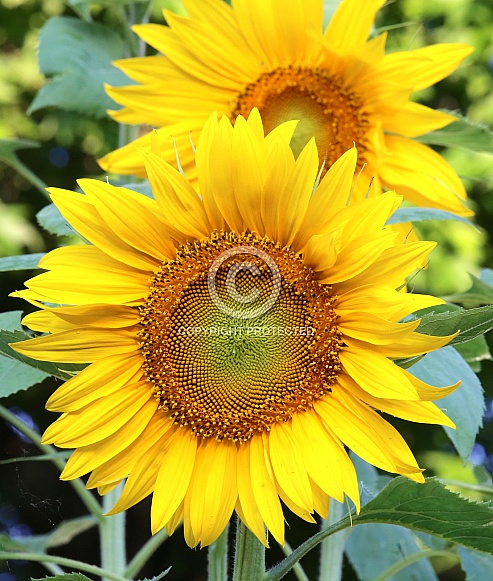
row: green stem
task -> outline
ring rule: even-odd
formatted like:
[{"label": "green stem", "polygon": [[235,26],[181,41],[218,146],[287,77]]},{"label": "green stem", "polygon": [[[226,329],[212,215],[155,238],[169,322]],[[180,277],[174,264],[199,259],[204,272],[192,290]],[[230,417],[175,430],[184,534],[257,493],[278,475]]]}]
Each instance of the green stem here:
[{"label": "green stem", "polygon": [[64,574],[64,570],[58,565],[53,563],[42,563],[43,566],[53,575],[62,575]]},{"label": "green stem", "polygon": [[343,520],[315,534],[292,552],[289,556],[280,563],[268,571],[263,581],[278,581],[284,577],[294,566],[299,561],[310,551],[314,548],[321,542],[333,534],[351,526],[349,518],[344,518]]},{"label": "green stem", "polygon": [[227,581],[228,577],[228,543],[229,523],[217,540],[209,546],[208,553],[208,581]]},{"label": "green stem", "polygon": [[87,573],[99,576],[110,581],[129,581],[128,579],[104,570],[102,568],[79,561],[54,555],[50,555],[42,553],[37,553],[0,551],[0,560],[12,560],[35,561],[43,564],[48,563],[55,563],[61,566],[69,568],[73,571],[83,571]]},{"label": "green stem", "polygon": [[[320,570],[319,581],[340,581],[342,577],[342,567],[343,563],[344,547],[349,531],[346,530],[330,536],[321,543]],[[341,520],[344,516],[348,509],[345,505],[331,499],[329,513],[327,519],[322,521],[322,530],[326,530]]]},{"label": "green stem", "polygon": [[[52,463],[62,472],[66,463],[58,457],[56,450],[53,446],[41,444],[41,439],[38,433],[30,428],[16,416],[4,407],[0,405],[0,417],[1,417],[16,428],[32,441],[35,446],[44,453],[46,453],[52,456]],[[81,500],[89,511],[101,522],[104,520],[101,511],[101,507],[90,491],[86,489],[84,483],[79,479],[69,481],[73,487]]]},{"label": "green stem", "polygon": [[125,570],[124,575],[131,578],[140,570],[159,547],[168,537],[167,530],[163,529],[151,537],[141,548],[138,552],[132,559]]},{"label": "green stem", "polygon": [[[111,573],[118,575],[122,575],[126,568],[125,529],[125,511],[118,514],[110,516],[106,516],[100,526],[101,560],[102,568]],[[104,513],[108,512],[116,502],[121,494],[122,483],[103,497],[103,509]]]},{"label": "green stem", "polygon": [[[293,567],[293,572],[295,576],[298,581],[309,581],[308,577],[299,563],[296,563]],[[287,558],[293,551],[286,540],[285,545],[280,547]]]},{"label": "green stem", "polygon": [[233,581],[263,581],[265,578],[265,548],[256,537],[244,524],[241,519],[237,518],[236,545],[236,550],[234,560],[234,566]]},{"label": "green stem", "polygon": [[449,551],[428,549],[422,551],[416,552],[397,562],[380,575],[375,581],[386,581],[408,566],[424,558],[439,557],[459,557]]}]

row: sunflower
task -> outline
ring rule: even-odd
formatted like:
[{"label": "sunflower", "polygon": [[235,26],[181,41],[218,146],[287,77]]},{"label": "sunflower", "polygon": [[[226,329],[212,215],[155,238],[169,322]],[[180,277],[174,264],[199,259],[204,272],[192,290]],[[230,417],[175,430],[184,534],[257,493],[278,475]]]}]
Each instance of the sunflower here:
[{"label": "sunflower", "polygon": [[44,433],[43,442],[75,449],[61,476],[69,480],[91,472],[87,486],[105,493],[126,477],[124,489],[111,513],[125,510],[152,493],[152,532],[165,528],[171,534],[182,520],[186,542],[191,546],[211,544],[223,530],[234,511],[263,543],[267,543],[265,526],[280,544],[284,539],[283,502],[290,510],[311,523],[315,512],[326,517],[330,497],[342,501],[346,495],[359,507],[358,481],[345,447],[381,469],[423,482],[422,472],[403,438],[377,411],[418,422],[454,425],[431,400],[445,396],[456,387],[437,389],[422,382],[394,363],[392,358],[413,357],[444,346],[451,337],[431,337],[415,332],[420,320],[397,322],[416,310],[442,303],[441,299],[394,290],[435,246],[429,242],[399,243],[396,233],[383,226],[401,200],[394,192],[348,204],[357,160],[356,148],[346,151],[317,183],[319,157],[313,137],[296,159],[289,144],[297,123],[289,122],[274,128],[265,138],[259,111],[253,110],[247,121],[240,115],[234,124],[213,114],[205,125],[196,148],[196,161],[201,198],[186,179],[155,152],[142,152],[155,199],[96,180],[79,180],[85,195],[52,187],[50,195],[62,214],[90,244],[63,247],[46,254],[39,266],[47,271],[29,280],[19,295],[42,308],[23,319],[28,328],[48,334],[12,345],[18,352],[39,360],[90,365],[55,391],[46,408],[63,414]]},{"label": "sunflower", "polygon": [[[163,159],[174,164],[177,147],[182,166],[190,180],[196,177],[192,140],[197,140],[211,111],[227,115],[233,123],[240,114],[246,118],[254,106],[259,109],[267,133],[287,120],[301,120],[290,143],[297,156],[312,136],[316,138],[320,165],[326,170],[355,142],[359,153],[357,172],[361,174],[354,192],[355,200],[364,198],[373,179],[372,194],[381,193],[382,189],[394,189],[415,205],[444,209],[464,216],[472,213],[463,206],[466,195],[463,185],[454,171],[435,151],[411,138],[445,126],[455,120],[453,116],[410,101],[411,92],[428,87],[450,74],[473,49],[465,44],[440,44],[415,50],[385,54],[386,33],[367,41],[376,12],[385,0],[342,0],[326,31],[322,32],[322,0],[233,0],[232,7],[222,0],[186,0],[184,4],[191,17],[183,17],[164,11],[169,27],[155,24],[136,25],[132,28],[142,39],[165,55],[121,60],[114,64],[140,84],[123,87],[107,87],[108,94],[125,108],[109,113],[120,123],[158,126]],[[146,134],[126,146],[103,157],[99,162],[106,171],[144,176],[146,167],[136,147],[150,149],[150,135]]]}]

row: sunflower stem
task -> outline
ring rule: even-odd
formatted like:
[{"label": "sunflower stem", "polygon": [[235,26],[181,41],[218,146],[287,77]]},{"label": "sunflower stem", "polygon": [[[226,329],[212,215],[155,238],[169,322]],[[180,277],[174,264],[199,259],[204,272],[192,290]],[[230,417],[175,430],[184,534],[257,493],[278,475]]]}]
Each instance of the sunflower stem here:
[{"label": "sunflower stem", "polygon": [[[342,577],[342,568],[345,542],[350,530],[345,530],[334,534],[325,539],[321,544],[320,567],[319,581],[340,581]],[[348,509],[345,505],[331,499],[328,518],[322,521],[321,529],[325,530],[337,523],[344,517]]]},{"label": "sunflower stem", "polygon": [[[125,531],[125,511],[115,515],[105,517],[103,522],[100,526],[100,535],[101,559],[102,569],[118,576],[122,576],[125,570],[126,566]],[[103,497],[103,509],[105,514],[111,509],[118,499],[122,490],[122,484],[120,484]],[[108,579],[103,577],[104,580]]]},{"label": "sunflower stem", "polygon": [[229,523],[217,540],[209,546],[208,553],[208,581],[227,581],[228,577],[228,541]]},{"label": "sunflower stem", "polygon": [[241,519],[237,518],[236,545],[234,565],[233,581],[262,581],[265,577],[265,548],[256,537],[244,524]]}]

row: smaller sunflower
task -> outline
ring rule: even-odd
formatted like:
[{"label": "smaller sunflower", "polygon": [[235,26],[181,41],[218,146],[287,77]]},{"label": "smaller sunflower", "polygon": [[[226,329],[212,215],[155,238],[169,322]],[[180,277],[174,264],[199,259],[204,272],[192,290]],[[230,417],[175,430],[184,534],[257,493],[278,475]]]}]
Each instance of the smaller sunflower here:
[{"label": "smaller sunflower", "polygon": [[[140,84],[124,87],[107,87],[108,94],[125,108],[109,113],[120,123],[157,126],[163,159],[174,165],[177,146],[183,168],[190,180],[196,177],[195,160],[189,137],[197,139],[213,110],[228,116],[233,124],[239,114],[246,118],[253,108],[259,108],[267,133],[288,120],[300,120],[290,143],[297,156],[312,136],[316,139],[320,166],[327,170],[354,143],[358,149],[357,171],[360,175],[353,193],[354,199],[364,199],[372,179],[372,196],[393,188],[415,205],[442,209],[461,215],[472,214],[464,205],[466,193],[458,176],[437,152],[413,139],[430,131],[442,128],[454,121],[455,117],[411,101],[412,93],[432,85],[452,73],[473,49],[465,44],[440,44],[415,50],[385,54],[386,33],[367,41],[376,13],[385,0],[342,0],[326,30],[322,30],[323,0],[233,0],[232,7],[222,0],[185,0],[184,5],[190,16],[184,17],[164,11],[169,27],[154,24],[136,25],[133,30],[145,41],[164,55],[120,60],[114,64]],[[102,158],[99,164],[107,171],[145,176],[144,161],[137,148],[149,150],[151,138],[148,134]]]},{"label": "smaller sunflower", "polygon": [[263,543],[267,543],[266,527],[281,544],[284,540],[284,518],[281,502],[301,518],[314,523],[314,512],[327,517],[330,496],[342,502],[347,495],[359,509],[357,474],[344,446],[379,468],[423,483],[422,471],[401,435],[379,414],[379,410],[410,421],[454,425],[430,400],[444,397],[457,386],[441,389],[429,386],[396,365],[392,359],[423,354],[446,345],[451,337],[431,337],[416,332],[419,321],[399,322],[411,312],[443,302],[435,297],[399,292],[395,289],[435,246],[432,242],[402,242],[384,225],[401,200],[393,191],[348,205],[357,158],[355,147],[336,160],[315,189],[320,158],[312,138],[295,159],[289,144],[297,123],[280,124],[265,137],[259,112],[254,109],[247,121],[239,115],[233,128],[228,118],[213,115],[205,125],[195,154],[201,198],[183,176],[154,153],[143,152],[154,199],[95,180],[79,180],[85,195],[53,188],[50,196],[68,222],[91,244],[58,248],[42,259],[39,266],[47,271],[29,280],[18,294],[42,308],[24,319],[26,326],[47,334],[11,346],[19,352],[39,360],[90,364],[51,395],[46,408],[63,414],[45,431],[43,442],[76,449],[61,476],[68,480],[92,472],[86,485],[105,493],[126,478],[123,493],[111,513],[125,510],[152,493],[152,532],[165,528],[171,534],[182,520],[188,545],[209,545],[220,535],[234,511]]}]

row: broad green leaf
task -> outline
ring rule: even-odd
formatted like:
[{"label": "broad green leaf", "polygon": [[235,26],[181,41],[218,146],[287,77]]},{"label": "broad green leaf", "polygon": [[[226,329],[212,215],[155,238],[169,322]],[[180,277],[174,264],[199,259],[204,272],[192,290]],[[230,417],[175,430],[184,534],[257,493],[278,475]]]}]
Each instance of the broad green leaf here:
[{"label": "broad green leaf", "polygon": [[402,477],[394,478],[379,494],[364,506],[359,514],[354,514],[351,518],[353,526],[368,523],[377,523],[398,524],[412,530],[420,531],[477,550],[493,554],[493,536],[492,532],[493,514],[493,507],[491,503],[470,502],[459,495],[448,490],[434,478],[428,479],[425,484],[419,484]]},{"label": "broad green leaf", "polygon": [[[26,389],[44,380],[49,374],[33,366],[27,366],[22,362],[11,356],[12,350],[4,344],[2,346],[0,338],[0,397],[5,397]],[[14,332],[24,334],[21,330],[21,321],[22,311],[13,311],[0,314],[0,329],[5,329]],[[0,337],[5,331],[0,331]]]},{"label": "broad green leaf", "polygon": [[454,345],[454,347],[471,367],[473,371],[477,372],[481,370],[481,361],[487,360],[491,360],[492,358],[488,345],[484,336],[480,336],[468,341],[460,344]]},{"label": "broad green leaf", "polygon": [[36,148],[40,146],[38,142],[22,139],[2,139],[0,142],[0,161],[11,167],[15,170],[40,191],[43,195],[47,196],[46,187],[43,181],[36,176],[25,164],[21,162],[17,156],[16,151],[21,149]]},{"label": "broad green leaf", "polygon": [[469,275],[472,281],[471,287],[466,291],[461,293],[457,293],[443,297],[446,301],[460,303],[467,307],[473,307],[481,305],[488,305],[493,303],[493,284],[491,285],[471,274]]},{"label": "broad green leaf", "polygon": [[31,581],[93,581],[81,573],[66,573],[64,574],[58,574],[54,576],[47,577],[34,579],[35,578],[31,578]]},{"label": "broad green leaf", "polygon": [[[360,581],[372,581],[392,565],[401,560],[404,556],[421,550],[416,540],[416,533],[397,525],[370,524],[360,527],[353,527],[345,546],[345,553],[356,572]],[[350,451],[351,459],[357,471],[362,507],[376,496],[392,479],[387,476],[380,476],[375,467],[360,458]],[[422,559],[392,578],[393,581],[436,581],[436,576],[428,560]]]},{"label": "broad green leaf", "polygon": [[474,444],[476,435],[481,426],[485,407],[483,391],[478,378],[461,356],[453,347],[448,346],[428,354],[411,368],[410,372],[420,379],[432,385],[437,386],[450,385],[461,379],[461,385],[451,394],[436,403],[456,424],[456,430],[446,427],[444,429],[457,451],[464,460],[468,458]]},{"label": "broad green leaf", "polygon": [[0,397],[4,397],[22,389],[26,389],[32,385],[41,381],[48,375],[54,376],[65,381],[69,379],[76,373],[86,366],[81,365],[47,362],[34,360],[18,353],[9,347],[9,343],[13,343],[31,338],[27,333],[17,330],[0,330]]},{"label": "broad green leaf", "polygon": [[484,268],[480,271],[480,275],[479,277],[481,281],[488,285],[493,287],[493,269],[488,268]]},{"label": "broad green leaf", "polygon": [[493,556],[476,551],[464,548],[465,547],[459,547],[459,554],[461,558],[461,567],[466,574],[467,581],[488,581],[493,579]]},{"label": "broad green leaf", "polygon": [[43,208],[36,214],[36,218],[40,226],[52,234],[60,236],[72,236],[76,234],[74,230],[61,214],[57,207],[52,203]]},{"label": "broad green leaf", "polygon": [[[418,553],[422,550],[412,532],[398,525],[380,524],[373,523],[353,528],[346,543],[345,552],[360,581],[373,581],[393,565],[411,554]],[[392,581],[438,581],[433,568],[427,559],[421,559],[392,576]]]},{"label": "broad green leaf", "polygon": [[61,523],[51,532],[47,534],[29,536],[18,539],[18,543],[22,545],[27,550],[33,552],[47,552],[48,549],[61,546],[66,545],[78,535],[96,525],[98,520],[93,516],[85,516],[79,518],[69,519]]},{"label": "broad green leaf", "polygon": [[456,215],[447,211],[436,209],[420,207],[403,207],[397,209],[391,217],[387,220],[386,225],[396,224],[410,222],[416,222],[428,220],[450,220],[459,221],[477,229],[477,226],[465,218]]},{"label": "broad green leaf", "polygon": [[37,268],[39,262],[44,255],[44,253],[35,253],[33,254],[29,254],[13,256],[4,257],[0,258],[0,272],[16,271],[25,270],[29,270]]},{"label": "broad green leaf", "polygon": [[[421,321],[417,331],[424,334],[438,336],[452,335],[460,330],[460,333],[450,341],[450,345],[465,343],[483,335],[493,328],[493,306],[486,306],[467,310],[460,308],[444,312],[429,312],[421,316]],[[419,312],[415,315],[420,318]]]},{"label": "broad green leaf", "polygon": [[446,112],[455,116],[457,120],[441,129],[433,131],[418,137],[415,139],[421,143],[444,146],[478,152],[493,153],[493,134],[487,126],[476,123],[464,117],[449,111]]},{"label": "broad green leaf", "polygon": [[53,77],[37,94],[29,109],[29,113],[48,106],[54,106],[61,109],[99,117],[105,116],[107,108],[116,108],[115,102],[105,93],[104,83],[114,86],[119,86],[132,83],[125,74],[112,65],[112,61],[124,57],[122,39],[107,27],[100,24],[85,22],[69,17],[55,17],[50,19],[41,30],[39,44],[39,67],[44,75]]}]

